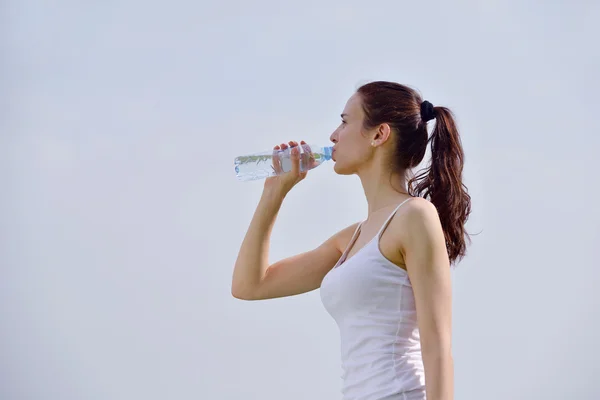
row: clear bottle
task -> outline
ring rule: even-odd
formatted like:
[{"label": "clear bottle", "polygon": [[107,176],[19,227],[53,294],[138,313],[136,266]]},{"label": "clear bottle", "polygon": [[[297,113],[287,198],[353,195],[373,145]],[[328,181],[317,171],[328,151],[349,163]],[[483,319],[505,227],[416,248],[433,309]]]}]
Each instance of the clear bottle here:
[{"label": "clear bottle", "polygon": [[[234,161],[236,175],[239,181],[247,181],[261,179],[277,175],[279,170],[282,173],[291,171],[291,147],[284,150],[272,150],[236,157]],[[303,144],[299,146],[300,152],[300,171],[304,171],[308,169],[313,169],[321,164],[325,161],[331,160],[332,150],[332,146],[316,146]],[[307,152],[313,153],[311,158]],[[282,167],[275,169],[275,165]]]}]

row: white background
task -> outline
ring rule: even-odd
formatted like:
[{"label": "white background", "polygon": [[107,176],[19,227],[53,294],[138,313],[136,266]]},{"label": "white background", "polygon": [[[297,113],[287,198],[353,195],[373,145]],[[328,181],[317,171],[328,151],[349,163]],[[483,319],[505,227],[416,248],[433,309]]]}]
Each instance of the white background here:
[{"label": "white background", "polygon": [[[341,369],[337,326],[321,305],[318,291],[295,297],[248,303],[231,297],[231,276],[236,255],[262,190],[263,181],[237,182],[233,169],[234,156],[270,149],[282,141],[299,140],[326,145],[347,99],[359,85],[372,80],[391,80],[415,86],[432,104],[448,106],[456,113],[466,155],[464,179],[472,197],[473,211],[466,228],[475,234],[466,259],[453,271],[453,343],[456,400],[600,399],[597,377],[600,296],[598,182],[595,159],[600,147],[598,115],[600,10],[599,2],[498,1],[412,2],[147,1],[129,0],[101,2],[6,0],[0,10],[0,184],[0,398],[9,400],[254,399],[271,400],[340,399]],[[271,261],[311,249],[342,227],[366,218],[366,202],[358,178],[336,176],[329,162],[314,170],[285,200],[272,235]]]}]

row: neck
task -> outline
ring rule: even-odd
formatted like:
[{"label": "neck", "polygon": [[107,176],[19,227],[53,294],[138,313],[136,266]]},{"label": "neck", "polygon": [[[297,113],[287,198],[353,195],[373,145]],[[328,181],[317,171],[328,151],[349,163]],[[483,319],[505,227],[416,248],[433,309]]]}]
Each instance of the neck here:
[{"label": "neck", "polygon": [[393,205],[397,205],[399,202],[408,197],[407,184],[404,173],[390,173],[389,168],[384,168],[382,163],[374,163],[367,166],[362,170],[357,173],[361,181],[368,205],[368,216],[380,210]]}]

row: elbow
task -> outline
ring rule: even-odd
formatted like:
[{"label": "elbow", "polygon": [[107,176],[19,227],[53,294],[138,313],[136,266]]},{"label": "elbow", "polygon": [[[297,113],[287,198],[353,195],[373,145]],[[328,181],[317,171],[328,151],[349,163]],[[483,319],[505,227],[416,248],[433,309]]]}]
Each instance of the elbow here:
[{"label": "elbow", "polygon": [[235,298],[241,300],[246,300],[246,298],[245,294],[234,286],[232,286],[231,291],[231,295]]},{"label": "elbow", "polygon": [[249,301],[252,300],[260,300],[258,292],[260,284],[261,284],[260,279],[258,282],[249,280],[250,279],[239,277],[240,276],[232,278],[231,289],[231,295],[236,299]]},{"label": "elbow", "polygon": [[240,290],[240,289],[233,286],[232,285],[231,294],[235,299],[241,300],[250,301],[255,299],[251,294],[246,291]]}]

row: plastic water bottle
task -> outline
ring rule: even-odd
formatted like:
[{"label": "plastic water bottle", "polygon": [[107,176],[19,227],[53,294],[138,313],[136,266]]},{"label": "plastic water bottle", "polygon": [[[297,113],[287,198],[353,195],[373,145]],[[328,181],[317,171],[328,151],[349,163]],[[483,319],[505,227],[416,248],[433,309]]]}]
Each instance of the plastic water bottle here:
[{"label": "plastic water bottle", "polygon": [[[281,174],[292,170],[291,153],[291,146],[284,150],[272,150],[236,157],[234,161],[236,175],[239,181],[246,181],[262,179],[279,174],[273,165],[280,165]],[[300,153],[300,171],[304,171],[308,169],[313,169],[321,164],[325,161],[331,160],[332,151],[332,147],[328,146],[316,146],[304,144],[298,146]],[[307,157],[302,155],[308,151],[312,152],[312,160]]]}]

